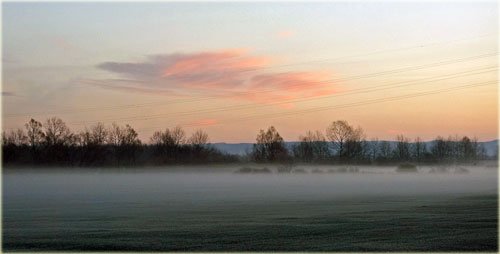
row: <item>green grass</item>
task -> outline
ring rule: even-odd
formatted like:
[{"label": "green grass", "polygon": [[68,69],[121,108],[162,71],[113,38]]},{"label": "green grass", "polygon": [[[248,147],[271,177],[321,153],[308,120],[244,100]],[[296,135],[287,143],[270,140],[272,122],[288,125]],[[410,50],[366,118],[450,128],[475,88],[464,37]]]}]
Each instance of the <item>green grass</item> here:
[{"label": "green grass", "polygon": [[449,251],[497,251],[498,206],[497,171],[469,167],[470,174],[429,174],[425,169],[415,174],[394,174],[394,167],[384,168],[387,173],[375,174],[362,174],[366,168],[361,168],[359,174],[283,174],[183,173],[102,173],[96,172],[12,173],[3,175],[2,245],[4,251],[241,251],[342,251],[346,252],[377,251]]},{"label": "green grass", "polygon": [[71,250],[76,251],[93,250],[108,251],[112,250],[187,251],[493,251],[497,250],[497,195],[484,195],[480,196],[446,197],[385,197],[364,199],[360,198],[339,200],[316,200],[297,202],[232,202],[186,206],[163,204],[154,204],[144,207],[137,207],[132,204],[104,204],[100,206],[60,207],[56,209],[5,211],[4,218],[3,246],[5,251]]}]

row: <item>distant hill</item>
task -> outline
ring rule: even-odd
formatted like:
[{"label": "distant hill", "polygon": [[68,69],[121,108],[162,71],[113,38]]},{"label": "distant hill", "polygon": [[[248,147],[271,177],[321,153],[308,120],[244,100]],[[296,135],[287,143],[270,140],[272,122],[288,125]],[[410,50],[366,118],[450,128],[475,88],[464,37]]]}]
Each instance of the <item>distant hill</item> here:
[{"label": "distant hill", "polygon": [[482,142],[481,143],[485,148],[488,155],[488,156],[492,156],[493,155],[498,154],[498,149],[499,145],[498,144],[498,140],[492,140],[494,141]]},{"label": "distant hill", "polygon": [[[229,154],[240,155],[244,155],[252,151],[253,143],[212,143],[212,147],[213,146],[221,151]],[[479,142],[485,147],[488,157],[498,153],[498,140],[493,140],[486,142]],[[286,147],[290,148],[299,142],[286,142]],[[433,146],[433,141],[428,141],[430,142],[425,142],[428,148]],[[396,141],[389,141],[392,146],[396,145]],[[370,142],[372,141],[367,141]]]}]

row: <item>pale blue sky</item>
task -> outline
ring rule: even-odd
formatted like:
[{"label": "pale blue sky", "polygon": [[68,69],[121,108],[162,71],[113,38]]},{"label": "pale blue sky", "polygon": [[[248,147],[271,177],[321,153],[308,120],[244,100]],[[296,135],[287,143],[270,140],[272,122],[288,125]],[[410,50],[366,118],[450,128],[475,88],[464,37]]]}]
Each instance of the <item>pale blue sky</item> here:
[{"label": "pale blue sky", "polygon": [[[57,112],[62,109],[76,112],[59,116],[71,123],[77,120],[89,122],[114,115],[122,116],[153,113],[154,109],[142,109],[138,111],[78,113],[80,108],[120,105],[166,100],[170,97],[112,91],[98,87],[81,84],[81,79],[123,78],[118,74],[95,67],[104,62],[142,62],[146,56],[182,53],[187,54],[245,48],[252,55],[272,58],[274,65],[292,65],[279,71],[326,71],[340,77],[387,70],[399,67],[496,52],[498,16],[496,2],[470,2],[461,3],[446,2],[395,3],[341,2],[319,3],[73,3],[3,3],[3,91],[12,92],[18,96],[3,96],[4,115],[28,113],[25,117],[4,118],[4,126],[9,128],[20,126],[30,116],[44,119],[47,115],[39,112]],[[308,62],[318,60],[329,60],[341,57],[448,41],[456,43],[377,56],[348,58],[341,62]],[[146,130],[149,126],[172,125],[173,123],[139,121],[130,123]],[[187,105],[173,109],[179,111],[194,109]],[[278,124],[282,122],[264,121],[258,124]],[[240,138],[246,140],[253,139],[254,133]],[[215,134],[216,140],[225,140],[224,135]],[[322,122],[310,129],[323,129]],[[373,133],[384,137],[382,129]],[[291,139],[297,133],[304,130],[289,133]],[[201,117],[193,116],[191,122]],[[291,123],[282,123],[289,128]],[[75,124],[74,129],[83,127]],[[234,132],[231,137],[241,134]],[[483,136],[493,136],[492,132]],[[149,136],[149,130],[143,134]]]}]

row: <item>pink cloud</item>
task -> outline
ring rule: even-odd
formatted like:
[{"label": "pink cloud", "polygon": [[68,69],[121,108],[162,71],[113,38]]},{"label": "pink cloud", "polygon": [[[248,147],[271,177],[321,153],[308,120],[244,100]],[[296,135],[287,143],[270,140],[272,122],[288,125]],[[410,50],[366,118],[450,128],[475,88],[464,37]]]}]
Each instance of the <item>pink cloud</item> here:
[{"label": "pink cloud", "polygon": [[[249,91],[256,90],[272,90],[264,94],[259,93],[255,94],[251,93],[245,94],[242,97],[246,99],[263,102],[264,103],[274,102],[277,100],[288,100],[306,97],[313,97],[329,95],[335,93],[331,83],[326,81],[330,75],[318,72],[288,72],[286,73],[271,73],[263,74],[252,77],[249,87]],[[291,108],[291,105],[286,106]]]},{"label": "pink cloud", "polygon": [[272,70],[273,57],[252,55],[246,49],[228,49],[218,51],[193,53],[189,54],[169,54],[148,56],[144,61],[134,62],[107,62],[100,64],[98,68],[114,73],[121,77],[113,80],[104,80],[96,85],[107,88],[125,90],[151,92],[155,90],[162,91],[169,91],[177,95],[189,95],[196,91],[208,95],[266,103],[299,98],[306,96],[319,96],[332,94],[334,91],[331,83],[324,81],[332,78],[329,73],[304,71],[276,72]]},{"label": "pink cloud", "polygon": [[218,72],[222,73],[227,71],[234,72],[249,70],[260,68],[268,64],[271,60],[267,57],[260,57],[248,56],[246,50],[225,50],[227,51],[213,52],[207,52],[190,55],[187,55],[181,58],[178,58],[176,62],[169,66],[164,70],[163,77],[173,77],[186,75],[211,73]]},{"label": "pink cloud", "polygon": [[268,65],[271,61],[270,57],[248,55],[247,50],[241,49],[230,49],[220,51],[195,53],[191,54],[173,54],[149,56],[145,61],[134,63],[106,62],[98,65],[98,68],[119,74],[129,78],[145,81],[151,86],[162,87],[167,86],[177,88],[200,88],[205,89],[222,88],[233,88],[242,86],[250,71],[258,70]]}]

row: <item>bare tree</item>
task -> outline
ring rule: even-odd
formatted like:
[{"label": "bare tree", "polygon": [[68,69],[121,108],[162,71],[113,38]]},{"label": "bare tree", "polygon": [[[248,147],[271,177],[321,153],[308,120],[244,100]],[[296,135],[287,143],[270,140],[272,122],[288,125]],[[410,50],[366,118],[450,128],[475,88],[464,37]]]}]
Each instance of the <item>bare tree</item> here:
[{"label": "bare tree", "polygon": [[464,161],[468,161],[473,160],[475,156],[474,145],[471,139],[466,136],[465,136],[461,139],[460,144],[460,146],[461,156]]},{"label": "bare tree", "polygon": [[120,144],[123,145],[127,145],[129,146],[134,145],[139,145],[142,143],[141,142],[138,138],[138,134],[130,125],[126,124],[124,129],[122,129],[121,133],[122,135],[120,139]]},{"label": "bare tree", "polygon": [[104,145],[108,136],[108,131],[103,123],[100,122],[90,128],[90,138],[93,143],[97,145]]},{"label": "bare tree", "polygon": [[88,146],[92,144],[93,143],[92,140],[90,131],[85,127],[85,129],[78,134],[78,144],[81,146]]},{"label": "bare tree", "polygon": [[401,134],[396,137],[397,142],[396,145],[396,150],[395,150],[397,158],[400,160],[407,161],[410,159],[410,140],[403,135]]},{"label": "bare tree", "polygon": [[412,152],[412,156],[419,164],[423,158],[423,157],[426,152],[426,146],[424,142],[422,141],[420,137],[417,137],[412,147],[413,147]]},{"label": "bare tree", "polygon": [[18,146],[27,145],[28,143],[28,138],[22,129],[19,129],[15,130],[11,130],[7,135],[4,131],[2,137],[3,140],[2,141],[4,145],[11,145]]},{"label": "bare tree", "polygon": [[183,129],[181,127],[177,126],[171,130],[167,128],[164,132],[160,131],[156,131],[150,139],[152,144],[161,146],[172,147],[183,145],[186,143],[185,133]]},{"label": "bare tree", "polygon": [[332,123],[326,130],[326,135],[331,142],[334,148],[337,152],[339,159],[342,159],[343,157],[352,158],[356,157],[363,153],[363,149],[362,142],[364,138],[364,133],[361,127],[353,128],[347,121],[339,120]]},{"label": "bare tree", "polygon": [[432,153],[434,157],[438,162],[442,162],[449,158],[450,154],[450,144],[443,137],[439,136],[435,139],[433,146],[432,147]]},{"label": "bare tree", "polygon": [[203,147],[207,145],[209,141],[209,138],[207,133],[200,129],[199,129],[195,131],[188,140],[188,143],[196,147]]},{"label": "bare tree", "polygon": [[182,145],[186,143],[186,137],[185,132],[181,127],[177,126],[170,131],[170,136],[173,144],[176,146]]},{"label": "bare tree", "polygon": [[31,119],[28,123],[24,124],[27,131],[28,143],[31,147],[35,147],[41,144],[45,138],[45,134],[42,129],[42,124],[39,122],[33,119]]},{"label": "bare tree", "polygon": [[345,144],[346,142],[352,134],[353,130],[353,128],[349,125],[347,121],[338,120],[338,121],[333,122],[326,130],[326,135],[332,143],[336,150],[339,157],[339,158],[343,156]]},{"label": "bare tree", "polygon": [[393,150],[390,143],[387,141],[380,141],[378,147],[379,154],[378,155],[378,160],[383,162],[387,162],[391,157],[393,153]]},{"label": "bare tree", "polygon": [[376,137],[375,139],[373,139],[369,142],[367,144],[367,148],[366,146],[367,151],[367,155],[369,156],[370,161],[375,161],[378,155],[379,141]]},{"label": "bare tree", "polygon": [[362,128],[358,126],[357,128],[353,129],[352,133],[351,134],[348,138],[345,143],[345,157],[349,159],[362,159],[364,153],[364,149],[365,137],[364,132]]},{"label": "bare tree", "polygon": [[[118,164],[120,164],[124,161],[131,163],[135,163],[136,157],[136,152],[140,149],[141,142],[138,137],[138,134],[130,125],[126,124],[125,127],[121,127],[114,122],[108,132],[108,137],[107,142],[113,146],[114,154]],[[99,133],[101,133],[100,126],[99,129]]]},{"label": "bare tree", "polygon": [[311,132],[313,131],[309,131],[303,136],[299,136],[299,143],[294,146],[293,150],[295,157],[299,158],[304,161],[307,162],[322,160],[326,159],[329,154],[328,147],[326,140],[322,133],[319,131]]},{"label": "bare tree", "polygon": [[114,145],[116,146],[120,144],[120,140],[122,135],[122,130],[118,124],[115,123],[114,122],[108,131],[108,138],[107,142],[112,145]]},{"label": "bare tree", "polygon": [[70,130],[66,125],[60,118],[52,117],[47,120],[44,126],[45,130],[45,143],[50,146],[53,145],[68,145],[72,144],[73,139],[73,135]]},{"label": "bare tree", "polygon": [[263,162],[270,162],[282,160],[287,159],[288,153],[283,139],[275,128],[272,125],[267,131],[261,130],[257,136],[256,141],[257,141],[253,148],[253,156],[256,161]]}]

